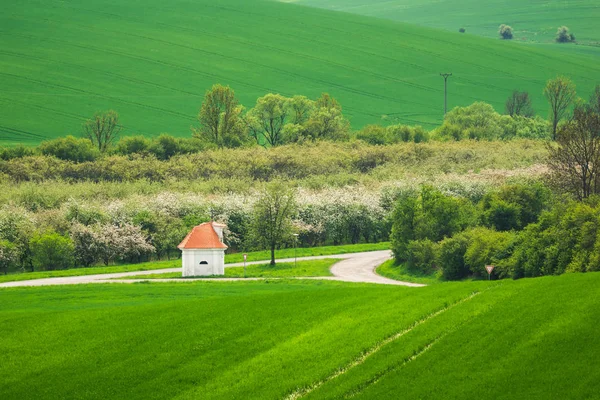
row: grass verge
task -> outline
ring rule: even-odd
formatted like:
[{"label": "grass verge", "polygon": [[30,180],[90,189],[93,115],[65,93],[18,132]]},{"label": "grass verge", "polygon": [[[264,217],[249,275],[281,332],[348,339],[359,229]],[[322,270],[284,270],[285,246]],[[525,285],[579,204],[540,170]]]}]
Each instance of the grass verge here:
[{"label": "grass verge", "polygon": [[403,264],[399,265],[395,265],[395,260],[391,259],[382,264],[376,269],[376,273],[380,275],[394,280],[417,283],[430,285],[433,284],[441,283],[442,281],[440,277],[437,273],[427,274],[411,271]]},{"label": "grass verge", "polygon": [[[80,268],[52,271],[46,271],[19,273],[4,275],[0,275],[0,283],[5,282],[61,277],[116,273],[173,268],[181,267],[181,259],[167,261],[155,261],[143,263],[103,267]],[[301,257],[343,254],[371,251],[384,250],[389,249],[389,242],[383,242],[381,243],[358,244],[352,245],[328,246],[309,248],[300,248],[296,249],[296,257]],[[247,252],[248,257],[247,261],[260,261],[270,259],[270,251]],[[235,254],[226,254],[225,259],[225,263],[237,263],[243,261],[243,253],[237,253]],[[294,249],[283,249],[276,252],[277,259],[290,258],[294,258]]]},{"label": "grass verge", "polygon": [[[281,278],[298,277],[316,277],[331,276],[330,267],[341,260],[329,258],[328,259],[299,261],[296,264],[292,263],[277,263],[274,267],[269,264],[250,265],[246,267],[246,271],[244,274],[244,267],[229,267],[225,268],[225,275],[221,276],[216,276],[194,277],[197,278],[212,278],[216,279],[225,278],[262,277],[268,278],[275,277]],[[134,279],[169,279],[178,278],[184,280],[192,277],[183,278],[180,272],[170,272],[170,273],[142,275],[130,277]]]}]

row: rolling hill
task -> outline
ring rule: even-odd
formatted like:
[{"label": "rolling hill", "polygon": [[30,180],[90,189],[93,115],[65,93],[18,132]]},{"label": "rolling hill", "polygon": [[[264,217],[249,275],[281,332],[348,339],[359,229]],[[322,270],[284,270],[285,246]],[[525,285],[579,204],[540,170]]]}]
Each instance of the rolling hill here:
[{"label": "rolling hill", "polygon": [[596,0],[572,0],[566,1],[532,0],[525,1],[515,0],[488,0],[483,3],[477,0],[328,0],[298,0],[294,3],[382,18],[424,26],[455,31],[462,27],[466,28],[467,32],[486,37],[497,37],[498,26],[503,23],[510,25],[515,29],[515,39],[538,42],[553,42],[558,27],[565,25],[574,33],[580,43],[600,45],[600,29],[597,22],[600,18],[600,8]]},{"label": "rolling hill", "polygon": [[38,0],[6,0],[0,18],[0,144],[35,144],[49,138],[80,133],[81,123],[96,111],[113,109],[119,112],[126,134],[157,135],[164,132],[179,136],[189,136],[205,91],[216,82],[232,86],[245,106],[251,107],[257,98],[269,92],[276,92],[286,95],[303,94],[314,98],[323,92],[329,92],[340,101],[354,128],[381,121],[384,114],[388,121],[422,125],[430,129],[441,121],[443,109],[443,85],[439,72],[454,72],[449,84],[449,106],[464,105],[480,100],[489,102],[502,111],[505,98],[513,89],[528,90],[539,113],[545,116],[546,106],[541,93],[545,80],[566,72],[586,94],[600,76],[600,66],[595,53],[569,51],[568,57],[544,47],[527,46],[367,17],[272,1],[250,0],[174,0],[168,3],[157,1],[83,0],[79,2],[46,2]]},{"label": "rolling hill", "polygon": [[320,399],[345,398],[394,399],[398,398],[563,399],[597,398],[600,372],[595,366],[600,355],[597,338],[597,322],[600,317],[599,272],[510,281],[440,283],[422,288],[411,288],[315,281],[213,282],[179,283],[107,284],[0,289],[0,366],[2,399],[76,398],[95,399],[226,399]]}]

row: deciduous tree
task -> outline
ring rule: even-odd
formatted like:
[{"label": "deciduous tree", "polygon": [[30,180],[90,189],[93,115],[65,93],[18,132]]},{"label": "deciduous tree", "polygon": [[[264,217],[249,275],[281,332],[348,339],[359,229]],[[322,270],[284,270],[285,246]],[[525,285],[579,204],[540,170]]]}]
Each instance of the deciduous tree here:
[{"label": "deciduous tree", "polygon": [[288,241],[292,233],[292,217],[296,210],[295,196],[293,191],[280,182],[273,182],[264,189],[254,206],[252,229],[253,234],[257,242],[263,242],[261,243],[271,250],[271,265],[275,265],[275,249],[282,244]]},{"label": "deciduous tree", "polygon": [[575,107],[573,118],[559,130],[556,144],[549,144],[549,166],[551,173],[551,178],[554,185],[563,191],[572,194],[580,200],[587,198],[591,195],[600,193],[600,114],[589,104]]},{"label": "deciduous tree", "polygon": [[217,84],[206,92],[198,117],[200,124],[198,129],[192,128],[194,136],[210,143],[213,143],[220,147],[238,147],[244,144],[247,140],[247,129],[242,116],[244,108],[238,101],[233,90],[230,87]]},{"label": "deciduous tree", "polygon": [[251,134],[256,140],[258,144],[274,147],[283,144],[287,141],[285,135],[284,128],[292,111],[290,107],[290,100],[278,94],[267,94],[257,100],[255,107],[248,112],[247,117]]},{"label": "deciduous tree", "polygon": [[535,113],[532,107],[531,100],[528,92],[520,92],[515,90],[510,97],[506,100],[505,106],[506,114],[512,116],[510,117],[516,116],[533,117]]},{"label": "deciduous tree", "polygon": [[83,131],[84,137],[89,139],[101,152],[105,152],[115,141],[119,134],[122,128],[119,122],[119,116],[115,111],[111,110],[103,113],[99,112],[94,115],[92,119],[87,120],[83,125]]},{"label": "deciduous tree", "polygon": [[15,264],[18,260],[18,250],[17,246],[13,243],[6,240],[0,240],[0,269],[2,269],[6,275],[10,266]]},{"label": "deciduous tree", "polygon": [[502,39],[509,40],[513,38],[513,30],[511,26],[505,24],[501,24],[499,27],[498,33]]},{"label": "deciduous tree", "polygon": [[553,140],[556,140],[557,127],[561,119],[562,119],[566,116],[569,109],[573,103],[576,97],[576,91],[575,86],[571,80],[562,76],[548,81],[544,90],[544,94],[548,100],[550,107],[550,121],[552,125],[552,136]]}]

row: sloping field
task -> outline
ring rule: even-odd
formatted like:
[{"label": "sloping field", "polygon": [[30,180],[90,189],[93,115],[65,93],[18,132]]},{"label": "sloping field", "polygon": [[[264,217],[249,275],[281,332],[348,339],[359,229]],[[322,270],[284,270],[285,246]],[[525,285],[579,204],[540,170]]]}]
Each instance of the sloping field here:
[{"label": "sloping field", "polygon": [[597,336],[600,300],[597,295],[600,273],[591,273],[515,281],[448,283],[418,289],[315,281],[279,281],[229,283],[119,284],[11,289],[0,290],[0,399],[74,398],[155,399],[178,398],[227,399],[338,398],[351,397],[381,399],[391,398],[566,399],[594,398],[600,390],[600,370],[595,367],[600,354]]},{"label": "sloping field", "polygon": [[487,0],[483,2],[479,0],[297,0],[296,3],[333,10],[390,19],[430,27],[456,31],[462,27],[466,28],[468,33],[489,37],[497,37],[498,26],[503,23],[514,27],[515,39],[540,42],[553,42],[558,27],[565,25],[575,34],[579,43],[600,45],[600,28],[598,24],[600,17],[600,6],[596,0],[573,0],[563,1],[541,0]]},{"label": "sloping field", "polygon": [[600,68],[593,54],[573,53],[567,59],[550,50],[405,25],[383,20],[271,1],[249,0],[174,0],[167,3],[160,1],[83,0],[79,2],[52,2],[37,0],[6,0],[0,17],[0,143],[37,143],[45,139],[71,134],[79,134],[82,121],[96,111],[113,109],[120,113],[126,134],[156,135],[165,132],[180,136],[189,136],[204,93],[213,83],[228,84],[234,88],[246,106],[252,106],[256,98],[271,91],[286,95],[303,94],[314,98],[326,90],[339,99],[355,128],[381,121],[381,115],[390,115],[388,120],[431,127],[441,121],[443,106],[443,85],[439,72],[454,72],[449,85],[449,106],[466,105],[478,100],[490,102],[501,111],[506,97],[515,88],[531,91],[536,110],[545,115],[547,110],[541,93],[545,80],[565,72],[582,88],[593,86],[600,75]]}]

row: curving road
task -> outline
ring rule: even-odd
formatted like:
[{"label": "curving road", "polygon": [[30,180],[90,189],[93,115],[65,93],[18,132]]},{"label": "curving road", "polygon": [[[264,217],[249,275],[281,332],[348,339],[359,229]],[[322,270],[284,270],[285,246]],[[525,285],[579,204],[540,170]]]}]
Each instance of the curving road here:
[{"label": "curving road", "polygon": [[[299,278],[304,279],[337,280],[336,281],[367,283],[420,287],[425,285],[388,279],[375,273],[376,267],[391,258],[391,250],[377,251],[335,255],[304,257],[297,259],[302,260],[333,258],[342,259],[341,261],[333,265],[331,269],[333,276],[323,277]],[[181,268],[171,268],[158,270],[117,273],[67,277],[48,278],[32,280],[0,283],[0,287],[42,286],[100,283],[132,283],[144,281],[146,279],[135,279],[136,276],[143,275],[158,274],[181,271]],[[265,278],[223,278],[217,279],[211,278],[185,279],[186,282],[201,280],[214,282],[219,281],[259,280]],[[182,282],[182,279],[155,279],[156,282]],[[243,266],[243,262],[225,265],[228,267]],[[264,264],[265,261],[247,262],[247,265]],[[281,262],[294,262],[293,258],[277,260]]]}]

